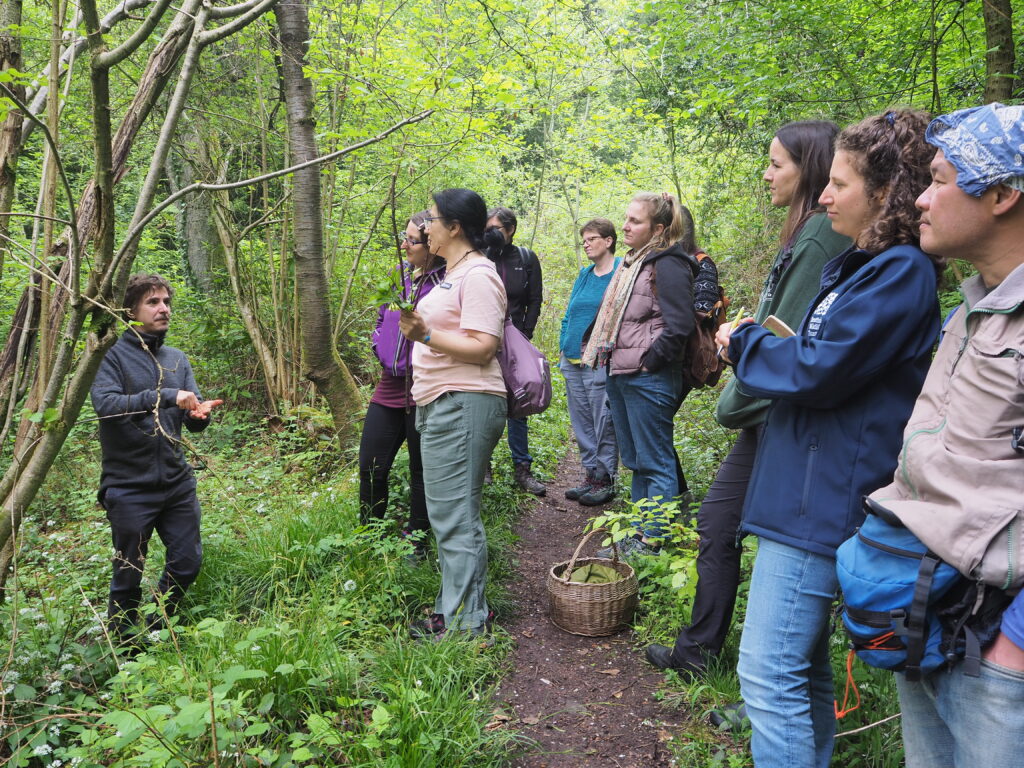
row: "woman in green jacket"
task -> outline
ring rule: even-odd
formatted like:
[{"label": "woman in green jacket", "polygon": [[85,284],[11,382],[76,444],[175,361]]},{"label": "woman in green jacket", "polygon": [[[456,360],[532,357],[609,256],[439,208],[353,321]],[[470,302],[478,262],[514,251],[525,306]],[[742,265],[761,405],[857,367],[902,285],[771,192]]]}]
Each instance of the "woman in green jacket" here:
[{"label": "woman in green jacket", "polygon": [[[745,395],[732,378],[720,396],[716,417],[722,426],[739,430],[736,442],[723,463],[698,512],[697,524],[700,540],[697,567],[698,580],[689,626],[683,629],[672,648],[653,644],[646,649],[647,659],[660,669],[674,668],[687,675],[702,675],[709,660],[719,655],[730,629],[740,576],[741,549],[738,532],[746,492],[754,463],[760,429],[770,402]],[[828,180],[838,126],[829,121],[802,121],[786,124],[775,135],[769,149],[769,164],[764,174],[774,206],[789,208],[780,237],[780,247],[763,288],[755,320],[761,322],[771,315],[796,328],[819,289],[823,265],[851,245],[850,239],[835,233],[817,201]]]}]

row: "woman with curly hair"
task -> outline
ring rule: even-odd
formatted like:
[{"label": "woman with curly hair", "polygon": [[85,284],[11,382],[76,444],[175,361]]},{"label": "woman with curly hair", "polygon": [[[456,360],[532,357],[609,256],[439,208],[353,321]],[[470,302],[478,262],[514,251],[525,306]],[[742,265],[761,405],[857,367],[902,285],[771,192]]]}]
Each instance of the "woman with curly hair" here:
[{"label": "woman with curly hair", "polygon": [[846,128],[837,138],[829,182],[820,198],[835,232],[852,238],[854,245],[824,266],[821,289],[793,337],[779,338],[757,323],[747,323],[732,331],[724,325],[718,334],[744,393],[772,399],[744,507],[742,531],[760,537],[741,642],[738,672],[752,731],[751,750],[758,768],[826,768],[832,755],[835,722],[833,682],[829,654],[829,619],[838,588],[835,567],[835,550],[863,521],[861,497],[892,478],[906,422],[925,376],[939,325],[936,283],[939,264],[920,250],[916,198],[929,184],[928,168],[935,149],[925,142],[926,113],[898,108]]}]

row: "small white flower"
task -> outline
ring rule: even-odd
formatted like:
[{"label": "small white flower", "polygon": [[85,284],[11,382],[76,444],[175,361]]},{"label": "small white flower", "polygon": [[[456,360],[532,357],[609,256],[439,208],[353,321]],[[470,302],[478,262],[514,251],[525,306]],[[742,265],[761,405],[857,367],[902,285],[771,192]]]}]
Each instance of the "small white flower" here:
[{"label": "small white flower", "polygon": [[251,646],[250,651],[252,652],[256,652],[261,650],[261,646],[257,644],[255,644]]},{"label": "small white flower", "polygon": [[33,754],[37,756],[44,756],[52,752],[52,746],[46,743],[44,743],[37,746],[33,748]]},{"label": "small white flower", "polygon": [[351,591],[356,589],[357,585],[355,581],[350,579],[345,582],[343,586],[344,591]]}]

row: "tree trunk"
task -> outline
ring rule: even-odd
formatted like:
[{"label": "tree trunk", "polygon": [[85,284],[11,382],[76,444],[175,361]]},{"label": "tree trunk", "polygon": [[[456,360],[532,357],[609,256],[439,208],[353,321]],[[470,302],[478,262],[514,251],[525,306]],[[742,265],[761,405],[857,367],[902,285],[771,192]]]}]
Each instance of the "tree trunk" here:
[{"label": "tree trunk", "polygon": [[[136,94],[113,140],[111,176],[115,183],[124,175],[129,154],[140,129],[163,91],[188,43],[193,21],[189,14],[179,14],[150,56],[137,88]],[[36,353],[34,329],[38,320],[38,303],[30,302],[27,291],[22,296],[14,315],[3,351],[0,355],[0,403],[7,403],[9,398],[18,398],[13,374],[20,364],[23,371]],[[55,285],[49,320],[52,329],[58,329],[63,321],[68,297],[63,287],[70,284],[70,262],[66,259],[71,236],[68,228],[46,256],[47,261],[59,275],[59,283]],[[92,242],[97,234],[98,211],[97,206],[99,196],[95,181],[90,181],[80,198],[77,210],[77,227],[81,244]],[[103,265],[98,264],[94,274],[102,271]],[[30,335],[23,341],[23,332]]]},{"label": "tree trunk", "polygon": [[[354,425],[364,406],[355,382],[333,345],[330,300],[324,264],[320,171],[317,165],[296,172],[293,177],[295,274],[304,363],[307,377],[327,401],[340,441],[345,445],[355,432]],[[311,83],[303,71],[310,32],[306,6],[295,0],[283,0],[276,9],[282,56],[281,68],[282,88],[288,116],[291,163],[296,164],[318,157],[312,113],[313,96]]]},{"label": "tree trunk", "polygon": [[[9,214],[14,195],[19,151],[19,138],[23,121],[23,114],[18,109],[11,109],[0,127],[0,212]],[[21,39],[19,29],[22,22],[22,0],[0,0],[0,72],[12,69],[22,71]],[[5,258],[9,250],[6,240],[9,230],[9,218],[4,216],[0,218],[0,279],[3,275]],[[19,99],[24,99],[25,87],[13,81],[10,88]]]},{"label": "tree trunk", "polygon": [[[212,252],[216,247],[216,237],[211,214],[213,203],[207,192],[185,196],[177,207],[176,223],[180,242],[184,244],[185,265],[194,285],[203,296],[210,296],[213,291]],[[201,136],[194,129],[184,143],[188,156],[182,159],[180,171],[175,167],[174,158],[169,158],[167,164],[167,176],[172,193],[197,181],[196,165],[192,158],[193,153],[198,155],[204,168],[209,165]]]},{"label": "tree trunk", "polygon": [[[14,447],[13,457],[0,482],[0,597],[17,548],[14,541],[25,509],[31,504],[76,421],[102,359],[117,337],[118,325],[102,308],[115,308],[124,299],[120,275],[126,278],[134,255],[131,241],[115,252],[113,187],[136,135],[154,105],[157,94],[170,77],[174,60],[173,50],[189,49],[166,112],[147,175],[140,192],[133,223],[150,207],[179,118],[185,107],[184,99],[200,50],[207,44],[235,31],[264,11],[266,6],[240,6],[238,18],[219,29],[220,35],[203,33],[203,26],[212,9],[207,3],[195,12],[200,0],[187,0],[162,41],[156,46],[138,89],[148,97],[126,115],[116,137],[112,133],[110,115],[109,69],[139,48],[163,12],[155,10],[140,27],[144,32],[133,36],[114,51],[107,50],[94,0],[81,0],[92,59],[90,73],[94,159],[93,174],[77,216],[78,236],[65,238],[62,257],[69,255],[69,245],[77,244],[72,258],[65,258],[61,270],[69,278],[60,282],[61,306],[40,322],[52,322],[61,332],[56,336],[52,369],[38,408],[54,410],[56,418],[32,424]],[[84,261],[81,247],[87,241],[93,246],[87,287],[81,291],[78,270]],[[82,350],[81,344],[86,318],[93,317]]]},{"label": "tree trunk", "polygon": [[982,0],[984,22],[986,33],[986,75],[984,97],[986,104],[997,101],[1004,102],[1012,98],[1014,90],[1015,57],[1012,22],[1012,7],[1011,0]]}]

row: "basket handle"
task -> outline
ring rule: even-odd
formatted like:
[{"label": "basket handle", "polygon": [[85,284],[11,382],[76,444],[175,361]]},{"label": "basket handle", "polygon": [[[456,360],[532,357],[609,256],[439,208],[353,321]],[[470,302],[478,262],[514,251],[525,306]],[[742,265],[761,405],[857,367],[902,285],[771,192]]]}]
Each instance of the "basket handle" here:
[{"label": "basket handle", "polygon": [[[601,527],[593,530],[584,536],[573,554],[568,566],[563,573],[562,581],[569,583],[571,574],[575,569],[575,564],[585,544],[595,535],[599,533],[610,533],[606,528]],[[613,539],[611,544],[613,554],[612,563],[617,563],[619,558],[617,546]]]}]

